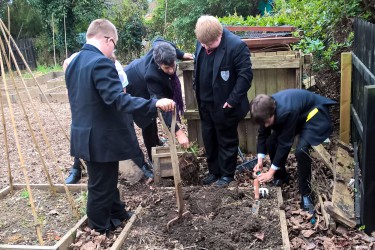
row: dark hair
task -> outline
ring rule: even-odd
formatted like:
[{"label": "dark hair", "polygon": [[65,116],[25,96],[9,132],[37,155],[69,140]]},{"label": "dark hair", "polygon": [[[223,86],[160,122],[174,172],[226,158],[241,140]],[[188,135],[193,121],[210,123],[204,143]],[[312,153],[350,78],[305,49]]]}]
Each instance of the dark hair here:
[{"label": "dark hair", "polygon": [[163,64],[168,66],[172,66],[174,65],[177,58],[176,53],[176,49],[170,43],[166,42],[158,42],[153,49],[153,57],[156,64],[160,66],[161,65]]},{"label": "dark hair", "polygon": [[251,116],[255,121],[256,123],[260,125],[264,125],[266,121],[272,117],[274,115],[276,107],[276,103],[272,97],[264,94],[260,94],[255,97],[250,103],[250,110]]}]

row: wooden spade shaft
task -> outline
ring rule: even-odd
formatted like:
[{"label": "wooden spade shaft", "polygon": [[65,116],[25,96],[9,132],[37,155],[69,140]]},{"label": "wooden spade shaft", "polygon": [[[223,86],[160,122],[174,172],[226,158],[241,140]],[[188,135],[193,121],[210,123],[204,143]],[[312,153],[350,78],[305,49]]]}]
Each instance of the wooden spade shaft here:
[{"label": "wooden spade shaft", "polygon": [[168,135],[168,138],[170,149],[171,158],[173,173],[177,203],[178,211],[178,217],[182,217],[184,206],[182,194],[182,185],[180,173],[179,169],[177,152],[176,145],[175,131],[176,121],[176,111],[175,109],[172,113],[172,121],[170,131],[168,128],[166,124],[160,111],[159,109],[158,111],[158,115],[160,120],[161,120],[164,132]]}]

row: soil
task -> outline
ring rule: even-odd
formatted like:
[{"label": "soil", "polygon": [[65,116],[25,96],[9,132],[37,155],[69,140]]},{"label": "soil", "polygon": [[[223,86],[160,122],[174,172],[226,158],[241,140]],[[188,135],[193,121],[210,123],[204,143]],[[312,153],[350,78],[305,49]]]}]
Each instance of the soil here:
[{"label": "soil", "polygon": [[[151,192],[147,189],[142,203],[143,209],[139,219],[135,222],[128,238],[121,249],[182,249],[186,248],[203,249],[281,249],[282,243],[278,208],[275,189],[271,189],[269,197],[261,200],[259,214],[257,215],[252,214],[253,192],[248,189],[239,189],[235,186],[231,189],[220,189],[213,187],[191,186],[183,188],[183,197],[185,208],[189,213],[180,220],[171,224],[168,231],[166,226],[168,222],[177,216],[174,190],[155,189]],[[133,192],[139,193],[139,187],[124,187],[131,198]]]},{"label": "soil", "polygon": [[[0,237],[0,244],[19,245],[39,245],[38,239],[34,225],[35,224],[29,200],[29,195],[26,189],[21,190],[15,190],[14,194],[9,194],[5,197],[1,199],[0,218],[0,226],[1,230]],[[33,187],[32,192],[33,199],[37,210],[37,222],[41,225],[41,229],[44,245],[48,246],[52,246],[64,236],[68,230],[72,228],[76,224],[78,220],[72,215],[72,211],[67,204],[65,194],[58,193],[53,196],[49,190],[34,189]],[[82,217],[84,216],[86,206],[84,197],[86,192],[81,193],[72,193]]]}]

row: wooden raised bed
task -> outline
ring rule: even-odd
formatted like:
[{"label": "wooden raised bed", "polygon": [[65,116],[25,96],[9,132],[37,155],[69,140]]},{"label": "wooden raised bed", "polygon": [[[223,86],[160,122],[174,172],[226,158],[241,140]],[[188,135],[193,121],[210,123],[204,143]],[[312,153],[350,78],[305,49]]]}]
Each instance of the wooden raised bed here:
[{"label": "wooden raised bed", "polygon": [[[87,215],[85,215],[62,237],[60,239],[57,243],[52,246],[28,245],[12,245],[0,244],[0,249],[5,250],[29,250],[33,249],[50,250],[62,250],[69,249],[71,244],[75,241],[78,229],[87,222]],[[116,250],[120,249],[130,230],[132,225],[136,219],[141,210],[141,205],[136,210],[134,216],[130,219],[121,232],[117,239],[112,246],[110,250]],[[71,192],[76,192],[88,189],[86,184],[69,184],[68,187]],[[31,184],[30,187],[34,189],[49,190],[51,186],[44,184]],[[10,191],[10,186],[0,191],[0,199],[4,198]],[[54,185],[57,193],[61,193],[65,192],[63,185],[59,184]],[[13,186],[15,191],[18,190],[25,189],[27,185],[23,184],[15,184]],[[19,212],[18,210],[14,212]]]}]

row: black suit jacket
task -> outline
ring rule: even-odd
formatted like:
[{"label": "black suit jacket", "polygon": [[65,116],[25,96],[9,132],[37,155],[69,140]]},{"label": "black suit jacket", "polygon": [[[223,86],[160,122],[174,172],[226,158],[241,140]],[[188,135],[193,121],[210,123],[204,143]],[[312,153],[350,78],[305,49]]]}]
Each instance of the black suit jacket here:
[{"label": "black suit jacket", "polygon": [[87,161],[100,162],[110,162],[128,159],[136,157],[138,152],[135,147],[138,143],[133,125],[132,117],[127,115],[134,114],[136,117],[138,114],[150,117],[156,117],[156,99],[146,100],[142,98],[133,97],[124,93],[117,71],[113,62],[102,54],[95,46],[85,44],[78,56],[75,57],[69,65],[65,74],[69,100],[71,108],[72,117],[71,132],[71,155]]},{"label": "black suit jacket", "polygon": [[[127,75],[128,80],[129,84],[126,88],[128,93],[133,96],[142,97],[147,99],[152,98],[158,98],[156,99],[166,98],[173,99],[172,79],[171,76],[162,71],[159,67],[155,62],[153,58],[153,48],[160,42],[167,42],[176,48],[176,50],[177,59],[183,59],[184,52],[180,50],[175,47],[175,45],[169,42],[159,38],[154,41],[151,49],[144,57],[137,59],[133,61],[124,69]],[[139,117],[134,116],[134,119],[137,125],[144,128],[148,121],[139,119]],[[166,125],[170,126],[171,122],[171,113],[164,114],[163,112],[163,116],[166,121]],[[180,128],[176,127],[176,131]]]},{"label": "black suit jacket", "polygon": [[[298,134],[311,145],[318,145],[328,138],[332,131],[332,125],[327,105],[331,105],[337,103],[334,101],[306,90],[296,89],[288,89],[275,93],[272,97],[276,103],[276,107],[274,124],[267,128],[263,126],[259,127],[258,142],[258,153],[267,154],[266,144],[266,140],[273,130],[277,135],[277,149],[272,163],[278,167],[285,165],[286,160],[294,141],[295,136]],[[309,121],[306,121],[309,113],[316,108],[319,110],[317,114],[312,117]]]},{"label": "black suit jacket", "polygon": [[[224,29],[221,41],[219,46],[216,50],[214,59],[212,83],[214,106],[217,110],[216,114],[216,120],[225,122],[229,114],[232,118],[241,119],[246,115],[249,110],[249,102],[247,96],[247,92],[251,86],[253,75],[251,67],[250,52],[247,46],[239,37]],[[195,54],[195,68],[194,87],[196,91],[196,97],[198,102],[198,106],[200,106],[200,100],[199,85],[202,84],[199,80],[200,65],[199,58],[199,53],[205,53],[205,49],[197,42]],[[233,107],[231,114],[225,113],[222,107],[226,101],[229,104]],[[226,74],[229,74],[229,78],[224,80]]]}]

